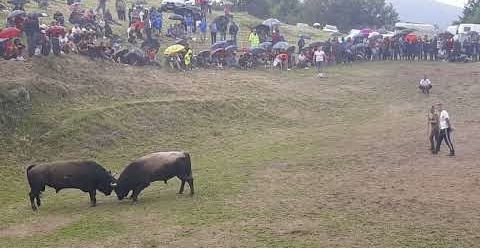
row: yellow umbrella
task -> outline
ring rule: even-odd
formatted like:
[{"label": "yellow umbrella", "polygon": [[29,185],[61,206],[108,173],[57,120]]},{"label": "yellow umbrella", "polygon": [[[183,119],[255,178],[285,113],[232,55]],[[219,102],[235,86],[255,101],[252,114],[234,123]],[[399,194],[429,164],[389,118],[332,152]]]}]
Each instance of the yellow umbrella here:
[{"label": "yellow umbrella", "polygon": [[184,46],[180,45],[176,44],[178,45],[173,45],[167,48],[166,49],[164,52],[165,55],[170,55],[176,53],[177,53],[184,50],[185,48]]}]

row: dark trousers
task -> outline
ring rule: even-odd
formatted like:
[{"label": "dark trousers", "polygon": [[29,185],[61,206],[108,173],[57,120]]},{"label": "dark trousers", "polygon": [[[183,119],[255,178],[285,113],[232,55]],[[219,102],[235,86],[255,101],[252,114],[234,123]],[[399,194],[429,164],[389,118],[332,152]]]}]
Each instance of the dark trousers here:
[{"label": "dark trousers", "polygon": [[211,38],[212,44],[216,43],[217,35],[217,33],[211,32]]},{"label": "dark trousers", "polygon": [[436,151],[436,147],[437,139],[439,136],[439,130],[437,126],[433,127],[432,128],[430,134],[429,139],[431,146],[431,151],[434,152]]},{"label": "dark trousers", "polygon": [[442,141],[445,140],[445,142],[447,145],[450,151],[450,154],[453,155],[455,154],[453,143],[452,144],[450,135],[451,129],[449,128],[444,129],[440,130],[440,132],[436,140],[437,141],[436,148],[436,153],[438,153],[439,152]]}]

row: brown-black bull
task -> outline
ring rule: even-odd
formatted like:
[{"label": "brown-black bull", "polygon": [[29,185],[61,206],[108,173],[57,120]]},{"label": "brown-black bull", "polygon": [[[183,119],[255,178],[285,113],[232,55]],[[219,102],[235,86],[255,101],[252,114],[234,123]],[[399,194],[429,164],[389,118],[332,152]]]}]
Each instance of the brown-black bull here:
[{"label": "brown-black bull", "polygon": [[194,195],[193,176],[192,178],[191,162],[189,154],[184,152],[159,152],[157,153],[149,154],[134,161],[126,167],[120,176],[117,182],[117,186],[114,189],[120,201],[128,195],[130,191],[133,191],[131,197],[133,201],[137,201],[139,193],[144,189],[149,186],[151,182],[158,181],[164,181],[165,183],[170,179],[177,176],[181,181],[180,191],[177,193],[182,194],[184,190],[185,182],[188,182],[190,189],[190,194]]},{"label": "brown-black bull", "polygon": [[110,195],[116,183],[116,179],[100,165],[93,161],[67,161],[63,162],[59,162],[34,165],[30,165],[27,169],[27,177],[31,190],[29,194],[32,210],[37,210],[34,200],[36,199],[36,205],[41,206],[40,193],[45,190],[46,185],[55,189],[57,193],[61,190],[68,188],[79,189],[90,194],[91,207],[96,206],[96,190],[98,190],[106,195]]}]

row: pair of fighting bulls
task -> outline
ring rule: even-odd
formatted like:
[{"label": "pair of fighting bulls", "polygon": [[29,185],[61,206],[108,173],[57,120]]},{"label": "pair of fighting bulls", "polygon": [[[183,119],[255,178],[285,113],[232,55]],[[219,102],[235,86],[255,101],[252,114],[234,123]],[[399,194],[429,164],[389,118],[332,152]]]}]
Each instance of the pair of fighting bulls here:
[{"label": "pair of fighting bulls", "polygon": [[182,152],[159,152],[144,156],[134,161],[126,167],[117,180],[111,173],[94,161],[72,161],[51,163],[35,165],[30,165],[27,169],[27,177],[31,190],[29,194],[32,209],[35,210],[41,205],[40,196],[41,192],[45,190],[45,185],[54,188],[57,192],[63,189],[70,188],[79,189],[90,194],[91,206],[96,206],[96,190],[98,190],[106,195],[110,195],[114,190],[119,200],[124,199],[133,190],[131,197],[136,202],[139,194],[142,190],[149,186],[151,182],[158,181],[166,181],[174,177],[178,177],[181,181],[179,194],[183,194],[185,182],[188,182],[190,189],[190,194],[194,194],[193,179],[192,174],[190,157],[188,153]]}]

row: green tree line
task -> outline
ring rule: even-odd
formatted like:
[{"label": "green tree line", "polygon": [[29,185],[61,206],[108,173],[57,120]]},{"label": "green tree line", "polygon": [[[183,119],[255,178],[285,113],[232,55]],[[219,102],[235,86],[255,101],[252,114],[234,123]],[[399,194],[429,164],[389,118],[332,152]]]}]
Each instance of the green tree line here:
[{"label": "green tree line", "polygon": [[459,21],[461,23],[473,23],[480,24],[480,0],[469,0],[463,11],[463,13]]},{"label": "green tree line", "polygon": [[336,25],[341,31],[347,31],[353,28],[369,27],[382,28],[391,28],[399,19],[399,15],[391,4],[387,4],[384,0],[306,0],[302,1],[296,0],[251,0],[246,2],[247,10],[252,15],[262,18],[278,18],[283,22],[292,24],[300,22],[307,23],[316,23]]}]

